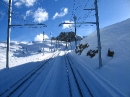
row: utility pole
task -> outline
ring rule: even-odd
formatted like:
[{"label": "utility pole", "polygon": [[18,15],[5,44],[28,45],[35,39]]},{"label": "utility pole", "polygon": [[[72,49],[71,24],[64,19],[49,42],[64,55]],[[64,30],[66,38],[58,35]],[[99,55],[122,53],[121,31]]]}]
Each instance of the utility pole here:
[{"label": "utility pole", "polygon": [[52,51],[52,33],[50,33],[51,43],[51,53]]},{"label": "utility pole", "polygon": [[52,51],[52,37],[51,39],[51,53]]},{"label": "utility pole", "polygon": [[43,56],[44,54],[44,31],[43,33]]},{"label": "utility pole", "polygon": [[66,50],[67,48],[67,40],[65,41],[66,43]]},{"label": "utility pole", "polygon": [[58,25],[60,26],[64,24],[75,24],[75,48],[77,44],[76,33],[76,24],[97,24],[94,22],[77,22],[76,21],[77,17],[75,16],[74,15],[74,20],[75,22],[73,23],[65,23],[65,22]]},{"label": "utility pole", "polygon": [[9,4],[8,13],[8,22],[7,35],[7,45],[6,58],[6,68],[9,68],[9,59],[10,45],[10,40],[11,26],[11,20],[12,6],[12,0],[9,0]]},{"label": "utility pole", "polygon": [[7,44],[6,57],[6,68],[9,68],[9,60],[10,46],[10,37],[11,31],[11,27],[16,26],[39,26],[48,27],[44,24],[21,24],[23,25],[17,24],[11,24],[11,17],[12,13],[11,15],[12,11],[12,0],[9,0],[8,14],[8,21],[7,34]]},{"label": "utility pole", "polygon": [[55,52],[57,48],[57,37],[55,40],[56,44],[55,42]]},{"label": "utility pole", "polygon": [[97,37],[98,41],[97,39],[98,46],[99,56],[99,68],[103,67],[102,66],[102,62],[101,53],[101,47],[100,34],[99,23],[98,10],[97,0],[95,0],[95,3],[94,1],[95,8],[89,9],[83,9],[86,10],[95,10],[96,24],[95,22],[96,25],[97,33]]},{"label": "utility pole", "polygon": [[57,37],[55,40],[55,51],[57,51]]},{"label": "utility pole", "polygon": [[76,35],[76,22],[77,18],[74,14],[74,18],[73,16],[74,20],[75,28],[75,46],[77,46],[77,42]]},{"label": "utility pole", "polygon": [[[60,26],[64,24],[74,24],[75,26],[74,25],[75,29],[75,47],[77,45],[76,32],[76,24],[80,24],[82,23],[78,23],[76,22],[77,18],[74,14],[74,18],[73,16],[74,20],[74,23],[62,23],[58,25]],[[92,24],[94,23],[92,22],[91,22]],[[89,23],[88,21],[87,23]]]},{"label": "utility pole", "polygon": [[[96,24],[97,32],[97,38],[98,40],[97,39],[98,43],[99,59],[99,68],[103,67],[102,66],[102,62],[101,53],[101,45],[100,36],[99,23],[98,10],[97,0],[95,0],[95,3],[94,1],[95,8],[87,9],[83,9],[86,10],[95,10],[95,12],[96,22],[77,22],[79,23],[76,22],[76,18],[74,15],[74,19],[75,23],[62,23],[58,25],[60,26],[64,24],[75,24],[75,27],[76,27],[76,24],[91,24]],[[76,32],[76,28],[75,28],[75,32]]]},{"label": "utility pole", "polygon": [[96,15],[95,13],[96,19],[96,23],[97,27],[96,25],[97,29],[97,32],[98,44],[99,58],[99,68],[103,67],[102,66],[102,62],[101,53],[101,45],[100,36],[99,23],[98,10],[97,0],[95,0],[95,4],[94,2],[95,6],[95,11]]},{"label": "utility pole", "polygon": [[58,47],[57,41],[57,37],[56,40],[56,52],[57,50],[57,45]]},{"label": "utility pole", "polygon": [[60,47],[59,44],[59,38],[57,38],[58,40],[58,49]]},{"label": "utility pole", "polygon": [[70,47],[72,51],[71,40],[71,34],[70,36]]}]

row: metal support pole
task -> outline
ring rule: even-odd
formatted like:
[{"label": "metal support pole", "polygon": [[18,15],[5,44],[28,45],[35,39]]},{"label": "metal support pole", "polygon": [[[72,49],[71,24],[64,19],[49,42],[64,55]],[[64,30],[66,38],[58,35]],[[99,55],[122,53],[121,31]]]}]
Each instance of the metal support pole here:
[{"label": "metal support pole", "polygon": [[71,34],[70,36],[70,47],[72,51],[71,40]]},{"label": "metal support pole", "polygon": [[51,39],[51,53],[52,51],[52,37]]},{"label": "metal support pole", "polygon": [[97,0],[95,0],[95,11],[96,15],[95,13],[96,18],[96,22],[97,32],[98,46],[99,56],[99,68],[103,67],[102,66],[102,62],[101,53],[101,45],[100,36],[99,23],[98,10]]},{"label": "metal support pole", "polygon": [[44,31],[43,33],[43,56],[44,54]]},{"label": "metal support pole", "polygon": [[66,50],[67,48],[67,39],[66,41]]},{"label": "metal support pole", "polygon": [[56,37],[56,50],[57,52],[58,44],[58,39]]},{"label": "metal support pole", "polygon": [[11,26],[11,20],[12,6],[12,0],[9,0],[9,4],[8,13],[8,22],[7,35],[7,45],[6,58],[6,68],[9,68],[9,58],[10,44],[10,38],[11,28],[10,24]]},{"label": "metal support pole", "polygon": [[56,39],[56,52],[57,50],[57,37]]},{"label": "metal support pole", "polygon": [[76,20],[77,18],[74,14],[74,18],[73,16],[74,20],[75,26],[75,46],[77,46],[77,42],[76,35]]},{"label": "metal support pole", "polygon": [[56,51],[56,42],[57,42],[55,38],[55,41],[54,52]]},{"label": "metal support pole", "polygon": [[51,53],[52,51],[52,33],[50,33],[50,37],[51,43]]},{"label": "metal support pole", "polygon": [[58,49],[59,47],[59,37],[58,39]]}]

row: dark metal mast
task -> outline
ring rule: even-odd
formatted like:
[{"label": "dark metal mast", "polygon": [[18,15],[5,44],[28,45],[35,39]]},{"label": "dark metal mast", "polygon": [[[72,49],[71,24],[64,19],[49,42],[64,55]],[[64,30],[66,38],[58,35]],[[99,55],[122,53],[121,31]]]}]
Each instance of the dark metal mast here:
[{"label": "dark metal mast", "polygon": [[9,68],[9,58],[10,44],[10,40],[11,26],[11,20],[12,6],[12,0],[9,0],[9,4],[8,13],[8,22],[7,35],[7,45],[6,58],[6,68]]},{"label": "dark metal mast", "polygon": [[100,34],[99,23],[98,10],[97,0],[95,0],[95,11],[96,15],[95,13],[96,18],[96,22],[97,32],[98,46],[99,56],[99,68],[103,67],[102,66],[102,62],[101,53],[101,47]]}]

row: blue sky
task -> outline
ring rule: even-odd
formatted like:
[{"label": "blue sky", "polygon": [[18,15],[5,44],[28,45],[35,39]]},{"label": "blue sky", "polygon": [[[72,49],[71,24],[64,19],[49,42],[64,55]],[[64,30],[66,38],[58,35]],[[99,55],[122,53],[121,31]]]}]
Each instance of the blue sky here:
[{"label": "blue sky", "polygon": [[[63,22],[74,22],[73,17],[74,13],[75,14],[77,18],[77,22],[88,22],[95,21],[95,15],[94,11],[88,12],[90,11],[84,10],[82,9],[87,8],[93,8],[94,6],[94,0],[13,0],[12,9],[13,9],[12,20],[12,24],[27,24],[42,23],[47,25],[47,27],[42,27],[38,26],[37,28],[23,27],[12,27],[11,30],[11,40],[16,41],[32,41],[35,39],[41,39],[43,30],[46,35],[50,37],[50,33],[52,33],[52,36],[56,36],[61,32],[74,31],[74,26],[72,25],[64,25],[59,27],[59,24]],[[102,28],[110,25],[124,20],[130,18],[130,0],[98,0],[99,14],[100,29],[101,28]],[[7,20],[8,14],[7,16],[8,4],[8,0],[1,0],[0,3],[0,41],[6,41],[7,33]],[[90,34],[91,33],[96,30],[96,29],[95,25],[81,24],[83,25],[77,25],[77,34],[81,36],[85,36]]]}]

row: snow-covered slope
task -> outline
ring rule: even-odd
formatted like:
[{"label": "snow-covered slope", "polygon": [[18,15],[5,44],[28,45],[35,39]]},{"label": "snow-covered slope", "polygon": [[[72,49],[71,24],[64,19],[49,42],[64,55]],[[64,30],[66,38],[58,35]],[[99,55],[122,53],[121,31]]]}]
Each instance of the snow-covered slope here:
[{"label": "snow-covered slope", "polygon": [[[127,19],[127,20],[120,22],[110,26],[106,27],[102,29],[100,29],[101,38],[101,42],[102,62],[103,66],[100,70],[98,69],[97,69],[99,65],[97,64],[99,63],[98,58],[98,54],[96,54],[96,56],[92,58],[91,58],[85,55],[90,49],[93,50],[97,49],[97,33],[95,32],[90,35],[81,41],[82,44],[84,44],[88,43],[90,46],[84,50],[80,56],[78,54],[77,56],[85,65],[86,63],[87,68],[90,68],[103,79],[112,86],[123,93],[130,96],[130,59],[130,19]],[[110,49],[111,50],[115,52],[113,59],[112,57],[108,57],[107,54],[109,47]]]},{"label": "snow-covered slope", "polygon": [[[19,65],[30,62],[31,60],[31,62],[35,61],[39,61],[43,59],[44,59],[43,54],[43,45],[44,47],[44,53],[47,57],[51,52],[51,42],[49,40],[45,40],[47,41],[44,41],[44,45],[43,42],[23,42],[11,41],[10,46],[10,50],[9,57],[10,55],[9,62],[10,60],[9,65],[9,67],[13,67]],[[1,69],[5,68],[6,64],[6,42],[0,42],[0,69]],[[55,41],[52,41],[52,53],[55,49]],[[62,48],[62,45],[61,46]]]},{"label": "snow-covered slope", "polygon": [[[101,90],[104,89],[110,93],[117,92],[114,94],[123,95],[126,97],[130,97],[130,19],[126,19],[128,20],[123,21],[107,27],[100,30],[101,37],[102,57],[102,62],[103,66],[100,70],[98,67],[98,55],[97,53],[95,57],[91,58],[88,56],[86,56],[86,54],[90,49],[94,50],[97,49],[97,33],[95,32],[90,35],[82,40],[81,43],[84,44],[88,43],[90,46],[83,51],[81,55],[75,54],[74,52],[70,53],[79,63],[81,63],[83,69],[90,73],[90,77],[91,76],[96,80],[93,82],[98,82],[99,84],[94,83],[94,85],[100,86],[97,88]],[[28,64],[33,61],[36,65],[38,63],[36,62],[41,62],[45,59],[52,54],[51,51],[51,45],[50,41],[45,41],[44,44],[44,49],[45,53],[43,57],[43,52],[42,52],[38,51],[41,50],[42,51],[43,43],[41,42],[29,42],[31,43],[25,42],[11,42],[10,47],[10,67],[14,67],[19,65]],[[6,42],[0,42],[0,71],[6,72],[7,69],[4,70],[4,69],[6,65]],[[109,48],[113,51],[115,52],[114,57],[108,57],[107,54]],[[65,43],[61,42],[60,45],[60,49],[63,49],[66,45]],[[68,44],[69,48],[69,49],[74,48],[74,46],[75,42],[70,44],[72,45]],[[52,50],[53,52],[56,45],[55,46],[55,41],[54,40],[52,44],[53,50]],[[116,97],[116,95],[112,94],[114,97]],[[105,88],[100,88],[103,87]],[[113,90],[112,92],[110,91]]]},{"label": "snow-covered slope", "polygon": [[[111,61],[112,64],[114,60],[115,63],[115,61],[119,64],[126,64],[130,63],[130,48],[129,50],[130,46],[130,19],[128,19],[124,21],[118,23],[102,29],[100,30],[101,38],[101,45],[103,64],[104,65],[110,64]],[[86,55],[86,52],[91,49],[94,50],[92,49],[97,49],[97,33],[95,32],[93,33],[83,40],[80,42],[83,44],[88,43],[90,46],[86,49],[83,51],[82,55]],[[115,52],[114,59],[113,57],[110,61],[109,59],[107,55],[107,52],[109,48],[113,51]],[[98,56],[97,54],[96,56]]]}]

